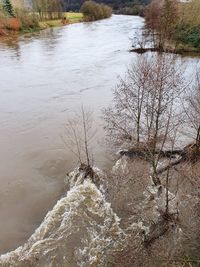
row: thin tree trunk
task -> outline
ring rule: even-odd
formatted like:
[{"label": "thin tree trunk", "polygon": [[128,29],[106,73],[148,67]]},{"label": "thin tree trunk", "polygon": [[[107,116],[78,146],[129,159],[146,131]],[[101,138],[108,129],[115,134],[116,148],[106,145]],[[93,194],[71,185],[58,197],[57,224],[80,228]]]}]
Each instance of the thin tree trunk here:
[{"label": "thin tree trunk", "polygon": [[83,123],[84,135],[85,151],[87,163],[88,166],[90,166],[89,154],[88,147],[88,143],[87,128],[86,123],[85,112],[82,106],[82,115]]}]

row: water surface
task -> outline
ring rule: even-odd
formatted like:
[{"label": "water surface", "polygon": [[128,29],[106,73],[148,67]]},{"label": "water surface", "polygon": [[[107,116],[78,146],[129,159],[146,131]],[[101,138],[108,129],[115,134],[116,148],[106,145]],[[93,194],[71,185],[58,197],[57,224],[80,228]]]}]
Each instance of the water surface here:
[{"label": "water surface", "polygon": [[[131,39],[143,25],[143,19],[139,17],[125,16],[114,16],[109,19],[91,23],[81,23],[59,28],[46,30],[33,35],[0,42],[0,146],[1,150],[0,159],[0,253],[12,250],[22,244],[34,231],[43,219],[47,211],[51,209],[63,192],[63,179],[66,173],[72,169],[76,161],[68,150],[64,147],[62,139],[65,123],[72,113],[80,108],[81,104],[94,110],[97,124],[101,121],[99,117],[101,108],[107,106],[112,98],[112,90],[116,83],[118,75],[123,76],[128,66],[136,55],[128,53],[131,46]],[[102,149],[97,145],[94,152],[97,166],[103,167],[104,162]]]}]

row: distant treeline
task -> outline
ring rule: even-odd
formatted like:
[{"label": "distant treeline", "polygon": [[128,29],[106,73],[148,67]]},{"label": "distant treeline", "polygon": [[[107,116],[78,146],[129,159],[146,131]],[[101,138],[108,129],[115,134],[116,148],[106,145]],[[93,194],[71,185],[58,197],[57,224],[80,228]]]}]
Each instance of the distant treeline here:
[{"label": "distant treeline", "polygon": [[[140,14],[142,10],[145,5],[149,4],[150,0],[96,0],[97,3],[102,3],[108,5],[113,9],[115,13],[120,13],[131,14],[135,15],[136,14]],[[65,4],[65,7],[67,11],[79,11],[81,6],[84,2],[84,0],[64,0]]]}]

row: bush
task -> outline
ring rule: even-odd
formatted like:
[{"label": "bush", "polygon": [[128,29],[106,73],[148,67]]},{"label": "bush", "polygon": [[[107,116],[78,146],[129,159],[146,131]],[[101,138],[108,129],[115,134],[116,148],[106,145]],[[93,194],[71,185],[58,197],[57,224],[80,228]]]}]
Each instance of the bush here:
[{"label": "bush", "polygon": [[174,35],[174,39],[180,42],[193,47],[196,48],[200,48],[200,25],[198,26],[194,26],[183,24],[176,27]]},{"label": "bush", "polygon": [[102,19],[110,17],[112,14],[112,9],[108,6],[103,4],[99,4],[93,1],[85,1],[82,6],[80,11],[82,12],[86,21],[93,21]]},{"label": "bush", "polygon": [[39,28],[39,17],[33,13],[26,11],[28,10],[22,9],[17,9],[16,12],[16,16],[21,22],[21,28],[19,28],[23,31],[31,31],[31,30]]}]

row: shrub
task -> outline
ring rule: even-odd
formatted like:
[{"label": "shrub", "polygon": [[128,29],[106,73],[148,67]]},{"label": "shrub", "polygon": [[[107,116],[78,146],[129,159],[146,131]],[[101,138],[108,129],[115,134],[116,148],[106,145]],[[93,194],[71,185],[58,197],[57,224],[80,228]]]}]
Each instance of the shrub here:
[{"label": "shrub", "polygon": [[187,45],[191,46],[195,48],[200,48],[200,25],[198,26],[194,26],[183,24],[176,27],[174,35],[174,39]]},{"label": "shrub", "polygon": [[33,13],[26,11],[28,10],[22,9],[17,9],[16,11],[16,15],[19,19],[21,22],[21,27],[20,29],[24,31],[27,31],[39,28],[39,17]]},{"label": "shrub", "polygon": [[85,1],[82,6],[80,11],[82,12],[86,21],[93,21],[110,17],[112,14],[112,9],[108,6],[103,4],[99,4],[93,1]]}]

